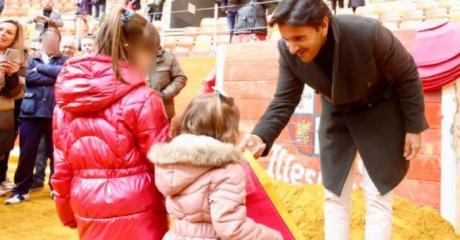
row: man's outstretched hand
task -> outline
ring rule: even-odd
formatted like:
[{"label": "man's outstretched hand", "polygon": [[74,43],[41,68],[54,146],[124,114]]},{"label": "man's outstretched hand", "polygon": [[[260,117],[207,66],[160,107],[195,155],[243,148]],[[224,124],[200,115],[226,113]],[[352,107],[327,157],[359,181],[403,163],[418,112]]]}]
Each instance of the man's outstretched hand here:
[{"label": "man's outstretched hand", "polygon": [[241,151],[245,151],[247,149],[253,154],[255,158],[257,158],[261,157],[264,151],[265,151],[266,145],[260,137],[256,135],[250,134],[246,134],[241,141],[239,145],[239,147]]},{"label": "man's outstretched hand", "polygon": [[408,160],[414,160],[417,156],[421,149],[422,139],[421,134],[406,133],[404,152],[404,157]]}]

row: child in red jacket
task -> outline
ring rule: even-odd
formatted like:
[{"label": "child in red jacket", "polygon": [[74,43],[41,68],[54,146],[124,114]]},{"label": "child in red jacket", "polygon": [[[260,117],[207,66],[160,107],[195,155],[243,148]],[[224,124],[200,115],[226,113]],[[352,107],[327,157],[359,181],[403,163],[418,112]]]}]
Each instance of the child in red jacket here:
[{"label": "child in red jacket", "polygon": [[55,172],[51,181],[56,192],[55,199],[58,213],[64,225],[78,229],[80,239],[138,239],[161,240],[167,229],[167,218],[163,198],[155,186],[153,166],[148,162],[146,154],[152,144],[167,141],[169,128],[161,98],[159,94],[148,88],[144,76],[149,70],[151,61],[157,54],[159,43],[159,34],[147,20],[130,10],[120,9],[112,14],[103,24],[97,37],[98,55],[72,59],[66,63],[56,84],[56,97],[57,105],[54,117]]}]

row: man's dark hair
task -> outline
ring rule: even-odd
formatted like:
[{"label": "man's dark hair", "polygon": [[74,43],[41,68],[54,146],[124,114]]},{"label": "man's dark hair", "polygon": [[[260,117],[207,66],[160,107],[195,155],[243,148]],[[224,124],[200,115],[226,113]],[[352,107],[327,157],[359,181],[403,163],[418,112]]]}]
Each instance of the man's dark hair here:
[{"label": "man's dark hair", "polygon": [[283,0],[276,9],[272,17],[269,22],[269,24],[272,28],[275,24],[285,24],[299,26],[304,26],[304,25],[316,28],[318,28],[323,25],[323,20],[325,16],[331,18],[332,14],[326,3],[322,0]]}]

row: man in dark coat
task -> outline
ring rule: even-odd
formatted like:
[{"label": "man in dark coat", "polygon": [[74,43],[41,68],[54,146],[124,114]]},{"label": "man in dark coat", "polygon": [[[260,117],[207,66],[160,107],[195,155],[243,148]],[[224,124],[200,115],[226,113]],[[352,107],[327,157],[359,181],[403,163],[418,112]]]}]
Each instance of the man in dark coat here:
[{"label": "man in dark coat", "polygon": [[245,136],[241,143],[241,148],[249,148],[256,156],[267,155],[273,143],[288,122],[300,100],[305,83],[322,95],[321,105],[322,110],[319,134],[321,166],[323,182],[326,189],[325,212],[325,229],[326,239],[347,239],[350,221],[350,200],[353,183],[353,162],[358,151],[361,156],[365,167],[363,185],[367,201],[366,228],[366,239],[391,239],[392,205],[391,192],[404,178],[409,168],[409,160],[414,159],[421,148],[421,133],[428,128],[424,113],[424,101],[421,85],[416,66],[411,56],[390,31],[374,20],[357,16],[333,16],[325,3],[321,0],[284,0],[276,10],[270,23],[278,25],[283,38],[279,43],[279,81],[274,99],[252,133]]}]

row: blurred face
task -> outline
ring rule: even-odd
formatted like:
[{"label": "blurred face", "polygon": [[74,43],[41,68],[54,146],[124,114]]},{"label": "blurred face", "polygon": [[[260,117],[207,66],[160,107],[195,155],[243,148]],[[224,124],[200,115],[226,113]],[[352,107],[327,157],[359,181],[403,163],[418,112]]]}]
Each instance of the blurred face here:
[{"label": "blurred face", "polygon": [[17,34],[17,31],[18,29],[16,25],[8,22],[3,22],[5,23],[0,23],[0,50],[5,50],[10,47],[13,44]]},{"label": "blurred face", "polygon": [[91,55],[91,54],[95,53],[96,49],[95,48],[95,41],[91,38],[84,38],[83,40],[82,38],[81,46],[83,54],[87,55]]},{"label": "blurred face", "polygon": [[42,46],[43,52],[44,52],[49,56],[55,55],[55,54],[59,53],[60,42],[59,35],[56,33],[52,31],[46,31],[42,36]]},{"label": "blurred face", "polygon": [[152,63],[156,63],[156,52],[147,51],[142,49],[136,49],[132,55],[130,52],[131,57],[130,61],[132,65],[136,67],[136,68],[140,73],[145,74],[149,73],[152,69]]},{"label": "blurred face", "polygon": [[306,26],[297,26],[284,24],[278,26],[283,39],[285,40],[291,54],[296,55],[300,58],[303,62],[308,63],[314,60],[314,59],[318,54],[321,48],[327,40],[327,36],[329,24],[329,20],[326,16],[322,26],[317,29],[317,28]]},{"label": "blurred face", "polygon": [[75,56],[76,50],[75,44],[74,44],[70,42],[68,43],[63,44],[62,49],[62,53],[66,56],[70,58]]},{"label": "blurred face", "polygon": [[44,9],[49,10],[51,10],[53,7],[53,2],[50,0],[44,0],[43,2],[42,0],[42,5]]}]

